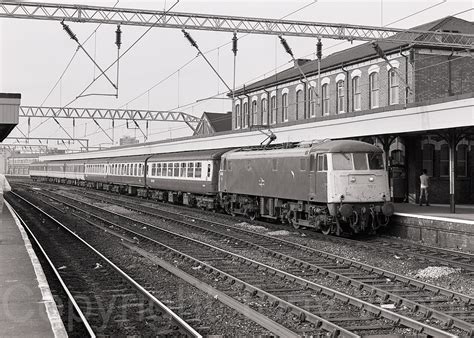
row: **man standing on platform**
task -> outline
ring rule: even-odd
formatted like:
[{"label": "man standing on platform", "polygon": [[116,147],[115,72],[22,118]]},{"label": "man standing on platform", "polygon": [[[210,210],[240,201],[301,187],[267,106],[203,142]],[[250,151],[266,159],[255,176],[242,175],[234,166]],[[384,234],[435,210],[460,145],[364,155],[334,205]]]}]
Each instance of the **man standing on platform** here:
[{"label": "man standing on platform", "polygon": [[4,193],[7,192],[11,191],[11,187],[6,178],[3,174],[0,174],[0,213],[4,212],[3,211],[4,197]]},{"label": "man standing on platform", "polygon": [[427,174],[427,170],[425,169],[424,168],[422,174],[420,177],[420,194],[419,205],[422,206],[422,201],[423,195],[424,195],[426,203],[426,206],[429,206],[429,201],[428,197],[429,197],[428,191],[429,185],[429,177]]}]

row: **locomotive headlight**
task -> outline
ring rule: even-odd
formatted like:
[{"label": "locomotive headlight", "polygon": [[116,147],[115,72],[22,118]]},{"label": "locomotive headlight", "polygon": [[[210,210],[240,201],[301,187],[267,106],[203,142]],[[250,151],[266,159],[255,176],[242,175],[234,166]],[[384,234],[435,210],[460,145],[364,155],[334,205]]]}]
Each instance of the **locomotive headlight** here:
[{"label": "locomotive headlight", "polygon": [[372,177],[370,177],[369,180],[370,182],[374,182],[374,178]]},{"label": "locomotive headlight", "polygon": [[351,177],[350,182],[354,183],[355,181],[356,183],[356,178],[355,177]]}]

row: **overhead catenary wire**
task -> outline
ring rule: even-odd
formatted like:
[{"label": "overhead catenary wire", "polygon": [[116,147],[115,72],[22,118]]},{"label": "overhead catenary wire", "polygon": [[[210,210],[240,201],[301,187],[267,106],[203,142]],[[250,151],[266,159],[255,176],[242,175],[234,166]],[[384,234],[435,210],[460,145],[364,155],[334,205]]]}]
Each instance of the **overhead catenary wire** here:
[{"label": "overhead catenary wire", "polygon": [[[148,32],[158,24],[162,17],[172,10],[179,2],[181,0],[176,0],[175,2],[167,11],[160,15],[160,17],[150,26],[145,30],[145,32],[140,35],[132,44],[132,45],[127,48],[118,58],[118,59],[111,64],[106,68],[104,72],[106,72],[113,66],[133,48]],[[93,85],[97,79],[98,79],[104,74],[101,74],[96,78],[77,96],[67,104],[64,106],[66,107],[73,103]]]}]

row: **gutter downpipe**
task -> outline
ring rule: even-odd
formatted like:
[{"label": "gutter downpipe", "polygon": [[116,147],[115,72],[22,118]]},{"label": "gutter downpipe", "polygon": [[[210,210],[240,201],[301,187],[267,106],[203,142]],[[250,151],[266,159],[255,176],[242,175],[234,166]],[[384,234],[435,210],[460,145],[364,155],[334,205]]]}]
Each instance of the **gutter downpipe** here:
[{"label": "gutter downpipe", "polygon": [[348,112],[350,111],[349,106],[350,101],[349,98],[349,72],[348,70],[344,68],[344,64],[342,64],[341,69],[345,72],[346,76],[346,107],[347,107],[346,111]]},{"label": "gutter downpipe", "polygon": [[[266,95],[266,99],[267,103],[266,124],[265,126],[269,128],[270,127],[269,123],[270,105],[270,92],[268,91],[264,88],[263,91],[264,91]],[[263,115],[262,117],[262,126],[263,124]]]},{"label": "gutter downpipe", "polygon": [[409,89],[408,82],[408,71],[409,55],[407,55],[403,54],[403,52],[400,48],[400,55],[404,57],[405,59],[405,84],[406,82],[405,91],[405,101],[404,108],[406,109],[408,102]]}]

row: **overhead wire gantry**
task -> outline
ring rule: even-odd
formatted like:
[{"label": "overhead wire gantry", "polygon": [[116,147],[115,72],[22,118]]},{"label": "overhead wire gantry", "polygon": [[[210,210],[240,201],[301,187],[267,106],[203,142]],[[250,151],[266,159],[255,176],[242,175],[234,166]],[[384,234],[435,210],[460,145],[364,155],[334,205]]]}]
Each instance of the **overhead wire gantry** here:
[{"label": "overhead wire gantry", "polygon": [[45,20],[66,21],[88,23],[94,23],[182,29],[189,30],[203,30],[257,34],[278,35],[335,39],[353,41],[370,41],[383,40],[387,42],[392,42],[455,48],[469,49],[473,48],[474,35],[458,33],[399,29],[395,28],[329,23],[261,18],[173,12],[151,10],[68,4],[7,1],[0,0],[0,17]]}]

